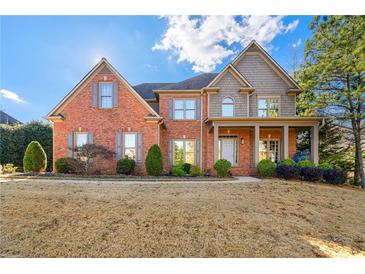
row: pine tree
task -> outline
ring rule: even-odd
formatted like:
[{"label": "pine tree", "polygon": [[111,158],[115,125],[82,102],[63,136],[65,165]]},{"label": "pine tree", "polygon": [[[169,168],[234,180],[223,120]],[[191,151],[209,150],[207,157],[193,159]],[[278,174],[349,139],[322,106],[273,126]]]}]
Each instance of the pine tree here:
[{"label": "pine tree", "polygon": [[313,37],[307,41],[305,51],[305,62],[299,74],[299,82],[304,91],[298,98],[298,106],[302,112],[308,115],[318,114],[319,112],[336,119],[337,124],[347,125],[353,135],[355,154],[355,174],[358,174],[362,188],[365,188],[365,181],[363,151],[361,144],[363,136],[361,133],[365,126],[365,17],[361,16],[316,16],[309,27],[313,30]]}]

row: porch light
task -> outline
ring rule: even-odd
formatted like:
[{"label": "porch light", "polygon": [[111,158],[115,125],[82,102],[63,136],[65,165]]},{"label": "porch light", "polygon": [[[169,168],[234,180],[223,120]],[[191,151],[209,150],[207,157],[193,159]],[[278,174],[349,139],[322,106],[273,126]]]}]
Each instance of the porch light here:
[{"label": "porch light", "polygon": [[244,145],[245,141],[244,143],[244,139],[245,138],[241,137],[241,145]]}]

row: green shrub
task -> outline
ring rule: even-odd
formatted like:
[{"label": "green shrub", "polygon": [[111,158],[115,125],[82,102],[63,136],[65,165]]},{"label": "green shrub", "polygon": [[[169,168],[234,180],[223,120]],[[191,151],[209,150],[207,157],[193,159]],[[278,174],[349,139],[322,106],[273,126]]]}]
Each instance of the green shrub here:
[{"label": "green shrub", "polygon": [[182,165],[177,165],[173,167],[171,172],[173,176],[180,177],[185,176],[186,174],[184,170]]},{"label": "green shrub", "polygon": [[47,164],[47,157],[45,152],[42,147],[38,141],[32,141],[28,146],[25,152],[23,160],[23,167],[25,172],[41,172],[46,170]]},{"label": "green shrub", "polygon": [[189,175],[193,177],[201,176],[202,175],[202,171],[200,169],[197,165],[191,165],[190,171]]},{"label": "green shrub", "polygon": [[270,177],[274,176],[276,167],[275,163],[268,159],[263,159],[265,160],[262,160],[258,163],[257,168],[258,172],[261,177]]},{"label": "green shrub", "polygon": [[0,163],[0,174],[3,174],[3,167]]},{"label": "green shrub", "polygon": [[2,173],[5,174],[11,174],[15,173],[17,168],[13,166],[15,165],[11,163],[8,163],[4,165],[2,169]]},{"label": "green shrub", "polygon": [[217,173],[218,177],[226,177],[228,174],[229,170],[231,166],[231,164],[228,160],[224,159],[220,159],[214,164],[214,168]]},{"label": "green shrub", "polygon": [[55,161],[55,163],[56,171],[60,173],[71,174],[76,173],[80,173],[80,164],[78,160],[74,158],[66,157],[64,158],[60,158]]},{"label": "green shrub", "polygon": [[299,162],[298,165],[298,166],[303,167],[309,167],[314,168],[315,166],[316,165],[312,162],[308,160],[303,160]]},{"label": "green shrub", "polygon": [[277,165],[279,166],[280,165],[287,165],[292,166],[296,165],[296,162],[293,160],[289,158],[281,160],[280,160]]},{"label": "green shrub", "polygon": [[117,173],[120,174],[130,175],[134,173],[134,168],[135,170],[136,163],[133,159],[129,159],[127,156],[126,158],[118,160],[117,163]]},{"label": "green shrub", "polygon": [[317,167],[301,167],[300,170],[300,178],[305,181],[314,182],[320,181],[322,179],[323,171],[323,170]]},{"label": "green shrub", "polygon": [[148,152],[147,156],[145,160],[145,165],[148,175],[154,176],[158,176],[162,174],[163,170],[163,161],[161,152],[160,147],[156,144],[151,146]]},{"label": "green shrub", "polygon": [[192,165],[189,163],[184,163],[183,162],[182,167],[186,174],[190,174],[190,170]]},{"label": "green shrub", "polygon": [[334,168],[333,165],[327,162],[324,162],[319,164],[319,168],[324,169],[333,169]]}]

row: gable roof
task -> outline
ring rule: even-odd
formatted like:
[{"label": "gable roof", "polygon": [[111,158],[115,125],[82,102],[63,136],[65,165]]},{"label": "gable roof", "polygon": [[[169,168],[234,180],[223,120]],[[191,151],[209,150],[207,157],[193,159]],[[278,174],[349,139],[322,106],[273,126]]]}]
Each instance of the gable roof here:
[{"label": "gable roof", "polygon": [[0,124],[14,125],[18,123],[21,124],[21,122],[16,119],[8,114],[0,110]]},{"label": "gable roof", "polygon": [[235,67],[230,64],[228,64],[206,87],[208,87],[215,86],[223,76],[227,73],[231,73],[235,79],[241,83],[241,85],[251,88],[254,88],[249,82]]},{"label": "gable roof", "polygon": [[248,45],[231,63],[234,67],[247,53],[247,52],[251,52],[256,51],[253,49],[257,49],[257,51],[261,53],[265,57],[264,60],[273,66],[279,71],[278,75],[287,82],[290,82],[296,89],[301,90],[301,89],[295,80],[277,63],[255,40],[252,40]]},{"label": "gable roof", "polygon": [[45,118],[53,116],[58,115],[58,111],[70,100],[72,96],[75,96],[78,92],[80,87],[88,81],[90,80],[91,75],[99,69],[103,69],[107,68],[125,84],[130,91],[145,107],[150,113],[157,117],[160,117],[158,113],[145,101],[137,91],[133,89],[133,88],[115,68],[109,63],[105,57],[103,57],[84,77],[58,104],[51,110]]}]

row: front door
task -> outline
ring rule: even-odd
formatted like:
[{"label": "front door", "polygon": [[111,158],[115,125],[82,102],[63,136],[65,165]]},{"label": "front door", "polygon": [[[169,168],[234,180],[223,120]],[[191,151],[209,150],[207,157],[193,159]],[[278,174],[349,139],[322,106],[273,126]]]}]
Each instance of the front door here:
[{"label": "front door", "polygon": [[224,159],[228,160],[231,164],[232,165],[236,165],[237,161],[236,160],[236,154],[237,156],[236,149],[237,146],[236,141],[236,137],[223,137],[219,139],[219,149],[220,159]]}]

